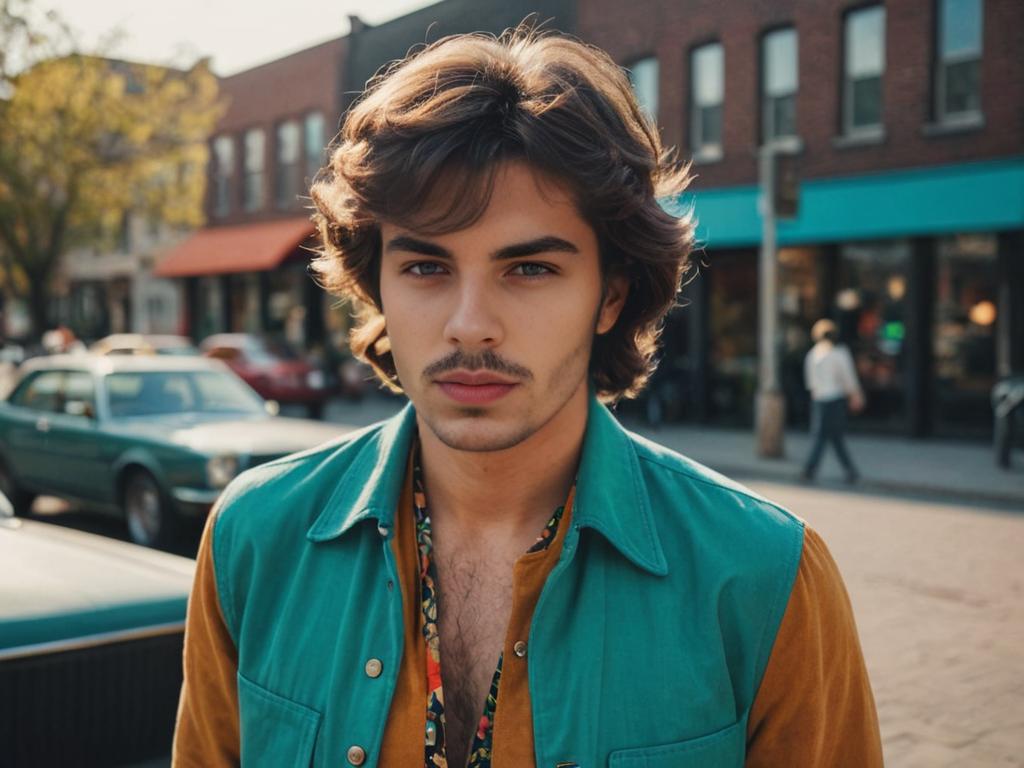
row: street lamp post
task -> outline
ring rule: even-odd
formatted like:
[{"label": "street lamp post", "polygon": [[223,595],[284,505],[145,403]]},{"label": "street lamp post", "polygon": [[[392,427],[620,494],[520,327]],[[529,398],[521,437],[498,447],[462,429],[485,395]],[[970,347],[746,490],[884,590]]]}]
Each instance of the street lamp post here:
[{"label": "street lamp post", "polygon": [[779,386],[778,363],[778,324],[776,220],[779,214],[789,217],[796,215],[798,185],[792,165],[788,163],[780,174],[779,159],[791,160],[791,155],[769,140],[761,149],[759,155],[761,190],[759,205],[762,221],[762,234],[759,263],[759,386],[755,404],[757,454],[762,457],[779,458],[784,456],[785,401]]}]

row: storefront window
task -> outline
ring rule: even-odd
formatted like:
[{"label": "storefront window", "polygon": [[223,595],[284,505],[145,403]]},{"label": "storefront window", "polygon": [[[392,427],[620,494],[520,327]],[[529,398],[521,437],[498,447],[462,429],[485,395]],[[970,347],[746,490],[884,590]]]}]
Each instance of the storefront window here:
[{"label": "storefront window", "polygon": [[834,298],[841,342],[849,345],[867,401],[865,409],[857,420],[877,428],[899,430],[905,428],[907,414],[906,391],[906,325],[908,320],[907,277],[910,260],[910,245],[905,241],[881,241],[870,243],[853,243],[842,246],[840,253],[839,291]]},{"label": "storefront window", "polygon": [[993,235],[962,235],[938,240],[932,342],[934,377],[935,432],[952,435],[989,435],[992,427],[990,395],[996,376],[995,344],[998,313],[998,289],[996,268],[997,240]]},{"label": "storefront window", "polygon": [[709,402],[710,415],[716,422],[747,426],[753,423],[754,398],[757,390],[757,341],[758,281],[756,252],[717,252],[705,255],[710,264],[702,276],[707,276],[709,293],[710,361]]},{"label": "storefront window", "polygon": [[811,345],[809,329],[824,313],[824,305],[821,293],[821,260],[817,249],[806,247],[788,247],[778,250],[778,297],[779,307],[778,320],[781,344],[779,359],[779,378],[786,405],[786,420],[789,425],[805,425],[809,423],[810,400],[803,377],[803,361]]},{"label": "storefront window", "polygon": [[268,318],[269,322],[268,333],[300,352],[306,348],[304,290],[305,281],[309,280],[302,263],[287,263],[270,273],[269,284]]},{"label": "storefront window", "polygon": [[230,275],[231,319],[231,331],[235,332],[254,333],[260,333],[259,278],[256,273]]},{"label": "storefront window", "polygon": [[201,341],[208,336],[226,330],[222,327],[223,317],[223,299],[220,276],[205,276],[198,279],[198,309],[197,318],[198,322],[197,335],[198,340]]}]

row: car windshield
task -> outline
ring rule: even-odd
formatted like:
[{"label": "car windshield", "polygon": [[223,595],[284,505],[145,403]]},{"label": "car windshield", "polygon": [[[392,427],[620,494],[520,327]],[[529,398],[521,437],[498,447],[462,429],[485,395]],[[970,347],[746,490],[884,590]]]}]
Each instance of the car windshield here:
[{"label": "car windshield", "polygon": [[219,371],[197,370],[176,370],[172,371],[136,371],[111,373],[105,379],[111,417],[118,418],[190,413],[265,414],[265,406],[261,398],[232,374]]}]

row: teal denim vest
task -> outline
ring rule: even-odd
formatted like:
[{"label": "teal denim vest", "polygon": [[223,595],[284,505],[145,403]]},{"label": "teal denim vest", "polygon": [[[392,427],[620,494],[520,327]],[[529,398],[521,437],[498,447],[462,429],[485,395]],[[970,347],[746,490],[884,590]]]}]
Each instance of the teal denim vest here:
[{"label": "teal denim vest", "polygon": [[[603,405],[592,399],[571,520],[560,558],[539,597],[528,639],[528,675],[533,717],[536,766],[621,766],[631,768],[739,766],[744,762],[747,720],[794,582],[803,544],[803,522],[742,487],[677,454],[625,431]],[[345,766],[351,747],[363,749],[366,767],[376,765],[402,654],[402,601],[390,538],[416,421],[411,405],[394,418],[325,446],[251,469],[228,486],[214,528],[213,551],[221,610],[237,648],[242,763],[249,767]],[[383,661],[383,674],[369,678],[363,667],[371,657]]]}]

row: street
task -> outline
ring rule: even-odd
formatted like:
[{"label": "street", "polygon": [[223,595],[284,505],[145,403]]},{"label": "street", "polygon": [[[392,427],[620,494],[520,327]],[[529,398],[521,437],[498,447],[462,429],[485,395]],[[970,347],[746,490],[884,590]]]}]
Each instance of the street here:
[{"label": "street", "polygon": [[923,502],[770,483],[750,483],[752,488],[801,516],[824,537],[843,573],[853,604],[877,704],[887,766],[898,768],[941,768],[945,766],[1024,766],[1024,632],[1021,555],[1024,550],[1024,516],[950,504]]}]

